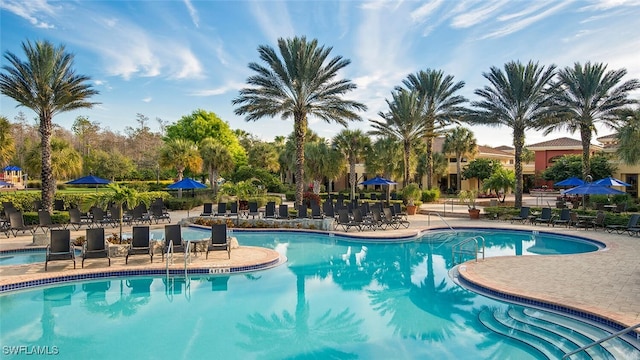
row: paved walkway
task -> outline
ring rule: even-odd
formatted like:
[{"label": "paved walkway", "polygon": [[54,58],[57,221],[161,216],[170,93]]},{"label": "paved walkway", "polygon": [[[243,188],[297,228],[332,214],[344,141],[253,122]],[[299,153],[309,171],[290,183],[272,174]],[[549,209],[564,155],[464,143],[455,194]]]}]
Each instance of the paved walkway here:
[{"label": "paved walkway", "polygon": [[[514,224],[507,222],[484,220],[471,221],[465,216],[466,206],[434,204],[420,207],[423,213],[410,217],[411,226],[407,229],[379,231],[349,232],[353,236],[384,237],[415,235],[431,228],[455,227],[486,227],[549,231],[570,235],[577,235],[603,242],[608,247],[604,250],[592,253],[573,255],[502,257],[490,258],[476,263],[470,262],[461,267],[461,276],[469,281],[506,293],[560,305],[599,315],[623,325],[633,325],[640,322],[640,238],[589,230]],[[42,264],[16,266],[11,271],[5,270],[0,283],[17,282],[27,273],[33,276],[50,276],[55,273],[72,271],[72,265],[54,265],[45,275]],[[32,241],[31,236],[21,236],[16,238],[0,239],[0,250],[29,246]],[[271,255],[251,255],[251,250],[243,254],[236,249],[232,253],[232,262],[251,263],[255,261],[263,261]],[[98,260],[93,260],[85,271],[99,271],[107,267]],[[173,223],[188,216],[186,211],[172,212]],[[207,266],[216,266],[216,261],[224,262],[228,260],[218,252]],[[148,260],[137,256],[134,265],[149,268]],[[437,212],[442,215],[444,206],[447,207],[444,220],[436,215],[428,215],[423,212]],[[112,260],[112,267],[124,267],[124,260]],[[202,208],[190,210],[190,215],[199,214]],[[85,234],[83,229],[73,235]]]}]

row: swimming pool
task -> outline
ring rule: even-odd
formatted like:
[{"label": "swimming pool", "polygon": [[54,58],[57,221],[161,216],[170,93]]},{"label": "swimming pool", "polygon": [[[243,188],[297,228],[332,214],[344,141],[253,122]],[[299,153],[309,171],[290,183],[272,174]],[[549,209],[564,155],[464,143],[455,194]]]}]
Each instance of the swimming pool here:
[{"label": "swimming pool", "polygon": [[[46,256],[46,251],[43,247],[42,249],[37,249],[18,251],[4,251],[0,252],[0,266],[15,265],[21,265],[41,262],[44,263]],[[76,250],[76,256],[80,255],[82,251]]]},{"label": "swimming pool", "polygon": [[[557,314],[497,301],[466,290],[456,285],[448,274],[451,267],[451,243],[444,232],[401,243],[377,243],[322,235],[279,232],[238,232],[233,233],[242,245],[269,247],[287,255],[287,264],[269,270],[242,275],[180,278],[150,278],[136,277],[70,284],[10,293],[0,296],[1,326],[0,342],[5,346],[55,346],[62,359],[88,356],[92,358],[209,358],[252,359],[315,358],[412,359],[478,359],[499,358],[528,359],[558,358],[561,352],[603,336],[604,330]],[[491,239],[487,252],[526,252],[552,242],[545,234],[510,232],[503,239],[515,239],[508,243]],[[638,352],[620,338],[589,351],[594,358],[638,358]],[[483,232],[484,238],[491,238],[491,233]]]}]

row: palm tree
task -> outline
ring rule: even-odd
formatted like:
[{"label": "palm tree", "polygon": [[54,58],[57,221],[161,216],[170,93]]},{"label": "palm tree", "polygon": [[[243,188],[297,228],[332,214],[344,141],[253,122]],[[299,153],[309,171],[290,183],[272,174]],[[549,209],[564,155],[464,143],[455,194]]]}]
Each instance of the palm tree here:
[{"label": "palm tree", "polygon": [[246,115],[246,121],[255,121],[264,117],[272,117],[279,115],[284,119],[293,118],[296,143],[296,204],[301,206],[304,188],[304,150],[305,136],[308,124],[308,115],[316,116],[327,122],[334,121],[346,127],[348,120],[361,120],[354,111],[365,111],[367,106],[358,102],[342,99],[343,95],[357,87],[348,80],[336,80],[338,72],[351,62],[338,56],[328,60],[332,47],[318,46],[317,40],[307,41],[306,37],[296,37],[292,39],[277,39],[281,59],[272,47],[264,45],[258,47],[260,58],[266,63],[266,67],[256,63],[250,63],[248,67],[258,74],[248,78],[247,82],[251,87],[240,90],[240,94],[232,103],[240,106],[234,110],[237,115]]},{"label": "palm tree", "polygon": [[369,137],[364,134],[361,130],[354,130],[344,129],[333,138],[333,145],[340,150],[349,163],[349,181],[351,189],[351,198],[355,199],[355,190],[357,181],[355,172],[357,161],[362,158],[366,151],[370,148],[371,144]]},{"label": "palm tree", "polygon": [[206,169],[209,176],[211,187],[213,190],[215,196],[218,191],[217,181],[220,173],[223,172],[231,172],[235,166],[233,157],[226,147],[216,139],[209,137],[201,141],[199,148],[200,155],[203,161],[203,165]]},{"label": "palm tree", "polygon": [[619,112],[619,115],[622,120],[622,124],[618,128],[616,136],[618,143],[617,154],[623,162],[629,165],[634,165],[640,163],[640,108],[634,109],[625,109]]},{"label": "palm tree", "polygon": [[544,135],[548,134],[555,130],[565,129],[572,133],[576,131],[580,132],[583,151],[582,162],[584,180],[590,173],[590,149],[592,136],[596,131],[595,125],[599,122],[613,129],[619,120],[616,111],[637,101],[628,98],[629,92],[640,88],[640,81],[633,79],[620,84],[621,80],[627,73],[626,69],[606,71],[607,64],[587,62],[584,66],[576,62],[573,67],[566,67],[558,72],[558,82],[559,88],[554,99],[555,110],[559,113],[558,117],[550,119],[542,124],[541,128],[546,128]]},{"label": "palm tree", "polygon": [[[196,145],[191,140],[181,139],[168,140],[160,150],[159,165],[166,168],[170,168],[175,167],[179,181],[183,179],[183,172],[187,169],[194,171],[199,171],[202,166],[202,159],[199,154]],[[180,188],[178,192],[178,197],[181,197],[182,193]]]},{"label": "palm tree", "polygon": [[517,61],[504,64],[504,73],[499,67],[491,67],[490,72],[482,74],[491,84],[481,89],[477,89],[473,92],[483,99],[471,103],[474,108],[467,113],[466,121],[472,124],[483,124],[491,126],[507,126],[513,130],[513,139],[515,164],[514,164],[516,180],[515,195],[515,207],[522,207],[523,180],[522,167],[522,155],[525,139],[525,130],[538,127],[542,120],[551,116],[549,95],[553,87],[553,82],[556,66],[552,64],[546,68],[531,61],[525,65]]},{"label": "palm tree", "polygon": [[477,150],[477,145],[476,140],[472,132],[466,128],[458,126],[445,135],[445,139],[443,145],[443,152],[454,154],[456,158],[457,190],[461,191],[461,163],[463,156],[474,154]]},{"label": "palm tree", "polygon": [[305,173],[309,179],[313,180],[314,188],[313,186],[314,193],[318,194],[320,191],[320,186],[322,179],[326,177],[330,181],[332,181],[344,172],[345,159],[339,151],[327,145],[327,143],[322,141],[305,144],[305,157],[307,160],[305,163]]},{"label": "palm tree", "polygon": [[390,137],[383,137],[375,141],[372,145],[369,152],[366,153],[365,158],[365,164],[366,172],[372,174],[379,174],[388,179],[392,179],[396,177],[396,175],[401,176],[403,172],[398,163],[397,159],[402,156],[402,150],[397,141]]},{"label": "palm tree", "polygon": [[55,114],[82,108],[89,108],[96,104],[86,100],[97,93],[88,82],[90,77],[82,75],[77,75],[73,69],[74,55],[66,52],[64,46],[55,47],[49,41],[37,41],[33,43],[28,41],[22,45],[27,60],[23,61],[14,54],[8,51],[3,55],[9,64],[2,66],[3,72],[0,76],[0,92],[18,102],[19,106],[23,106],[33,110],[39,117],[39,131],[41,136],[42,152],[41,178],[42,182],[42,204],[43,208],[51,211],[56,187],[52,172],[51,161],[51,137],[53,125],[52,121]]},{"label": "palm tree", "polygon": [[15,153],[15,145],[14,140],[11,134],[11,125],[8,120],[5,116],[0,116],[0,166],[6,165],[10,162],[13,157]]},{"label": "palm tree", "polygon": [[[50,142],[51,146],[51,175],[54,185],[58,179],[68,179],[79,175],[82,171],[82,158],[80,153],[73,148],[71,144],[62,139],[56,137],[52,137]],[[34,146],[27,152],[25,160],[25,166],[30,173],[36,174],[41,171],[42,161],[41,146]]]},{"label": "palm tree", "polygon": [[384,119],[384,121],[376,120],[370,120],[373,130],[369,132],[370,134],[390,137],[402,144],[404,152],[403,162],[404,166],[403,184],[408,184],[412,173],[410,166],[410,157],[412,153],[412,145],[420,139],[425,133],[426,129],[422,114],[422,103],[418,98],[417,93],[402,89],[397,89],[392,93],[393,101],[385,100],[390,108],[388,113],[379,112],[378,115]]},{"label": "palm tree", "polygon": [[433,167],[433,140],[441,131],[446,126],[456,122],[459,118],[464,109],[460,106],[468,100],[460,95],[454,94],[465,86],[463,81],[453,83],[455,78],[451,75],[444,75],[443,71],[439,70],[427,69],[414,74],[410,74],[403,82],[404,86],[411,91],[416,91],[424,106],[423,111],[426,124],[425,138],[427,147],[426,150],[426,162],[427,184],[428,189],[432,189]]}]

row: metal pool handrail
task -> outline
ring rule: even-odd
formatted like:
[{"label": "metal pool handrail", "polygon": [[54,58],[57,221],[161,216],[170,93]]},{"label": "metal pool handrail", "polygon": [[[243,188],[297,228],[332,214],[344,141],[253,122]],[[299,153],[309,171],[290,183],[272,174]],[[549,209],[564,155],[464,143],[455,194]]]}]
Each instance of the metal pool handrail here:
[{"label": "metal pool handrail", "polygon": [[171,239],[167,248],[166,257],[166,276],[169,277],[169,262],[173,263],[173,242]]},{"label": "metal pool handrail", "polygon": [[628,327],[622,330],[600,339],[592,343],[586,345],[582,347],[564,355],[561,359],[567,359],[573,355],[606,341],[620,336],[625,334],[637,328],[640,328],[640,323]]},{"label": "metal pool handrail", "polygon": [[430,227],[430,216],[432,213],[437,215],[440,219],[442,221],[448,226],[450,230],[455,232],[455,229],[441,216],[438,212],[434,212],[430,211],[429,213],[428,211],[428,224]]},{"label": "metal pool handrail", "polygon": [[185,278],[187,278],[187,270],[188,262],[189,264],[191,259],[190,257],[191,251],[190,253],[191,241],[187,241],[186,244],[186,246],[184,254],[184,270]]},{"label": "metal pool handrail", "polygon": [[[485,260],[485,239],[481,236],[477,236],[471,237],[463,240],[452,247],[452,261],[455,265],[456,261],[456,254],[473,254],[477,263],[478,259],[478,253],[482,253],[482,259]],[[473,241],[475,246],[473,252],[467,250],[463,250],[463,245],[464,245]],[[481,245],[482,251],[479,250],[479,245],[478,240],[481,239]]]}]

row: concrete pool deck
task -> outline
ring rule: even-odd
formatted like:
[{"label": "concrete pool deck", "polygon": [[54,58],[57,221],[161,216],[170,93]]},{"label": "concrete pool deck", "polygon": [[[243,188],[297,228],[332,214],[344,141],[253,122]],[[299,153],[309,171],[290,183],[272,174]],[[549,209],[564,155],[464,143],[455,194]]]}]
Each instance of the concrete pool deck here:
[{"label": "concrete pool deck", "polygon": [[[460,269],[460,276],[468,281],[502,293],[558,305],[596,315],[628,327],[640,323],[640,238],[622,234],[609,233],[598,231],[541,225],[533,226],[500,221],[480,220],[471,221],[465,216],[466,208],[451,208],[447,207],[444,222],[439,216],[421,214],[410,216],[411,226],[407,229],[359,232],[352,230],[347,233],[351,236],[386,238],[415,235],[429,229],[448,228],[480,227],[546,231],[592,239],[606,244],[606,249],[591,253],[572,255],[501,257],[490,258],[477,262],[467,262]],[[50,262],[49,272],[44,272],[43,264],[0,266],[0,285],[16,283],[30,280],[95,272],[144,269],[165,269],[165,264],[158,259],[160,254],[156,254],[152,265],[146,256],[130,257],[128,266],[124,264],[124,258],[112,258],[110,268],[105,259],[88,259],[84,269],[80,268],[81,257],[76,259],[78,268],[74,271],[72,261]],[[190,267],[224,267],[247,266],[270,262],[279,256],[277,252],[267,249],[240,247],[232,251],[231,260],[227,260],[225,252],[212,252],[206,262],[202,253],[194,257]],[[32,247],[32,236],[30,235],[0,239],[0,250]],[[443,204],[421,206],[423,212],[433,211],[442,214]],[[171,213],[173,221],[187,217],[187,212],[180,211]],[[184,269],[182,262],[177,259],[171,269]],[[72,236],[84,235],[84,230],[78,230]],[[201,209],[191,209],[191,214],[199,214]],[[162,222],[156,227],[163,228]],[[336,234],[345,233],[337,230]]]}]

